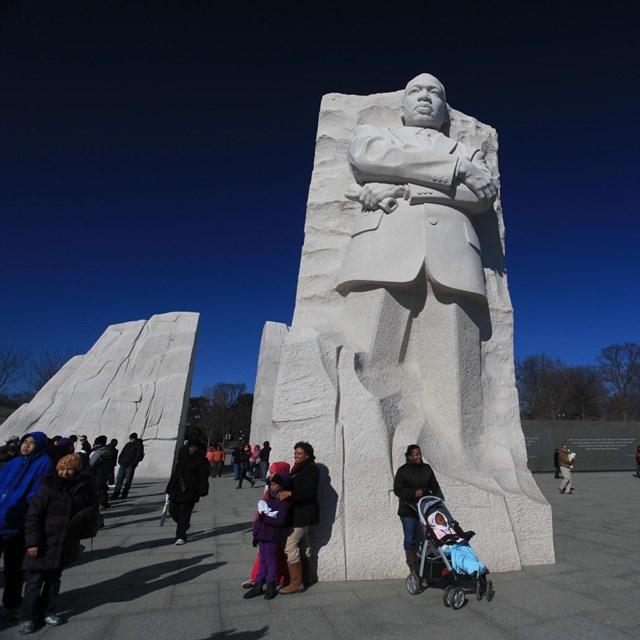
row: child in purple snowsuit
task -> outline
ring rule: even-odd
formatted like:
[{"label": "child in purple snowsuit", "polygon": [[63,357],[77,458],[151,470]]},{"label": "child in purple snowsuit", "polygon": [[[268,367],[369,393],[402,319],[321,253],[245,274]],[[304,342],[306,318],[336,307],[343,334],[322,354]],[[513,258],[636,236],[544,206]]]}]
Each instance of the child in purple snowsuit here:
[{"label": "child in purple snowsuit", "polygon": [[258,501],[258,517],[255,521],[253,531],[254,546],[259,546],[260,564],[254,586],[243,597],[247,599],[261,595],[266,581],[267,586],[264,598],[268,600],[276,597],[277,575],[277,560],[276,553],[282,542],[282,533],[285,525],[288,505],[287,501],[278,500],[276,497],[279,491],[288,489],[290,478],[286,473],[273,475],[270,482],[268,498]]}]

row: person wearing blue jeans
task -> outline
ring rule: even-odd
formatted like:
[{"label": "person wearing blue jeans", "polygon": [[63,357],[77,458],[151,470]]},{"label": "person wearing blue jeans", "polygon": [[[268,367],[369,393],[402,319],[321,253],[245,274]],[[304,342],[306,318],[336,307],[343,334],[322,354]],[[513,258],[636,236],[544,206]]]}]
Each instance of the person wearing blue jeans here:
[{"label": "person wearing blue jeans", "polygon": [[242,450],[239,445],[235,445],[237,446],[232,450],[232,458],[231,460],[233,468],[234,474],[234,480],[239,482],[241,471],[241,456]]},{"label": "person wearing blue jeans", "polygon": [[417,554],[418,545],[424,540],[424,533],[418,517],[417,504],[422,496],[435,495],[444,500],[442,493],[432,468],[427,463],[423,462],[420,447],[414,444],[409,445],[405,454],[406,463],[397,470],[394,480],[394,493],[399,499],[398,514],[401,520],[404,536],[404,548],[408,567],[411,575],[418,576],[419,566]]}]

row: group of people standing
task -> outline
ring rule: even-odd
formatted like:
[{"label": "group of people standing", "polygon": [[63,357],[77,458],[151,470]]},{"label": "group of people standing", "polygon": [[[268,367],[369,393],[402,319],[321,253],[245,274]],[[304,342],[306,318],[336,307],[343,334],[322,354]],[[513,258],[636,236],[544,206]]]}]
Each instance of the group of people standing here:
[{"label": "group of people standing", "polygon": [[244,480],[248,480],[253,488],[255,485],[255,479],[259,477],[266,479],[269,466],[271,448],[269,441],[264,441],[262,448],[256,444],[252,445],[239,443],[232,451],[231,461],[234,473],[234,479],[239,483],[236,488],[241,489]]},{"label": "group of people standing", "polygon": [[[9,440],[0,450],[0,550],[4,563],[4,589],[3,594],[4,616],[8,621],[19,620],[18,631],[23,634],[33,633],[41,623],[52,627],[62,624],[63,620],[56,612],[56,600],[60,589],[62,570],[80,557],[83,546],[80,541],[95,536],[102,523],[101,511],[109,508],[108,486],[116,482],[112,499],[127,496],[136,466],[144,456],[143,444],[134,432],[118,456],[117,441],[113,438],[109,444],[106,436],[98,436],[91,447],[86,435],[56,436],[50,439],[44,433],[36,431]],[[116,462],[120,462],[120,468],[115,478]]]},{"label": "group of people standing", "polygon": [[316,465],[313,446],[307,442],[301,441],[294,444],[294,466],[282,460],[269,465],[265,476],[266,492],[258,504],[258,509],[254,520],[253,533],[254,545],[259,549],[250,580],[244,582],[242,586],[249,589],[243,598],[249,599],[264,594],[265,599],[272,599],[278,593],[285,595],[300,593],[312,582],[311,552],[309,528],[319,523],[319,506],[317,495],[320,474]]}]

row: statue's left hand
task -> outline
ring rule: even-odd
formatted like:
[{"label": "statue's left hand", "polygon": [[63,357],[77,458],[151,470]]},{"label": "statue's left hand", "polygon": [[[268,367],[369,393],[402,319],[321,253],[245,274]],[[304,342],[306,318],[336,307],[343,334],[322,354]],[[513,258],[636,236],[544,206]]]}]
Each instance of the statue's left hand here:
[{"label": "statue's left hand", "polygon": [[461,157],[458,165],[457,174],[458,179],[472,191],[480,201],[489,205],[495,198],[497,194],[497,189],[490,173],[484,170],[465,157]]}]

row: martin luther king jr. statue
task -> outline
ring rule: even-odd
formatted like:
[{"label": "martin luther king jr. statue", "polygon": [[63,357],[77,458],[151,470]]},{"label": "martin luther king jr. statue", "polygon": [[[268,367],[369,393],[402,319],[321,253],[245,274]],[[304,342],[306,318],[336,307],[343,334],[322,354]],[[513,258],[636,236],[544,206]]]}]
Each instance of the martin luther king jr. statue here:
[{"label": "martin luther king jr. statue", "polygon": [[[338,276],[337,289],[346,296],[345,325],[359,326],[357,334],[350,336],[362,354],[360,377],[364,385],[391,406],[395,421],[393,438],[397,447],[425,436],[427,455],[436,463],[453,451],[462,465],[478,454],[482,401],[480,390],[480,340],[490,331],[481,246],[471,218],[490,209],[498,192],[483,152],[448,137],[449,120],[444,87],[434,76],[424,73],[411,80],[404,90],[401,127],[384,128],[368,124],[357,126],[349,151],[349,162],[357,183],[345,195],[363,206],[353,226],[350,241]],[[348,321],[352,312],[361,317],[366,312],[371,318],[364,332],[361,323]]]},{"label": "martin luther king jr. statue", "polygon": [[498,196],[497,135],[491,128],[447,106],[444,87],[434,76],[424,73],[410,80],[403,92],[365,96],[329,94],[322,101],[293,323],[288,327],[269,322],[263,334],[251,433],[272,443],[274,456],[289,456],[296,441],[312,441],[320,469],[325,468],[320,485],[321,522],[311,540],[321,579],[370,579],[403,575],[402,561],[393,550],[401,545],[392,480],[409,444],[417,443],[436,473],[446,499],[460,521],[477,532],[474,545],[494,572],[553,561],[551,510],[529,473],[514,378],[512,312],[504,267],[502,212]]}]

